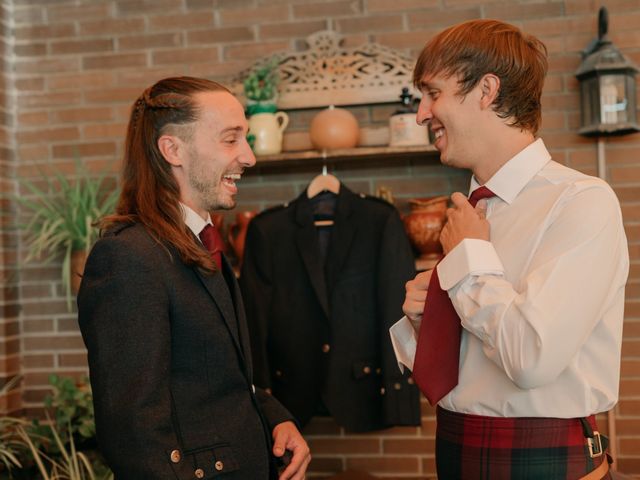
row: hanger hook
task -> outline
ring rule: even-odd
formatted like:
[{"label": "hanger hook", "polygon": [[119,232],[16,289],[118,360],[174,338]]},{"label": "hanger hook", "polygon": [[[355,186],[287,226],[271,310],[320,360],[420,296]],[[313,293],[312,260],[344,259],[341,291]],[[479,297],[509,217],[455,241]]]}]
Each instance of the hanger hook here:
[{"label": "hanger hook", "polygon": [[322,171],[322,175],[326,176],[327,174],[327,168],[326,164],[323,164]]}]

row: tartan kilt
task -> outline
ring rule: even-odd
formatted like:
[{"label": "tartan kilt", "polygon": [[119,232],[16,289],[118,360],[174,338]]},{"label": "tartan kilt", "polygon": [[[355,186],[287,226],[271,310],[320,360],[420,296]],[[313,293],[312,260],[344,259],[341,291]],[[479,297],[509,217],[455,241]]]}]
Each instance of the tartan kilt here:
[{"label": "tartan kilt", "polygon": [[[514,418],[492,417],[456,413],[437,407],[436,449],[436,465],[439,480],[576,480],[598,467],[602,461],[606,461],[606,455],[590,458],[580,419],[536,418]],[[595,419],[592,415],[588,420],[592,428],[597,431]],[[603,479],[611,479],[609,472]]]}]

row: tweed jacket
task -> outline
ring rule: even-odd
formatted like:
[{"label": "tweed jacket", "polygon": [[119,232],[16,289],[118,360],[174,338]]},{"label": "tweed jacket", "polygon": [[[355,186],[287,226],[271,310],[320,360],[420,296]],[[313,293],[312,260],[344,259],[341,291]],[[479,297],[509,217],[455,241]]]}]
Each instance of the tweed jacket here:
[{"label": "tweed jacket", "polygon": [[223,271],[208,275],[197,268],[185,265],[172,249],[153,239],[141,224],[119,226],[97,242],[89,256],[78,297],[79,323],[88,354],[99,447],[118,480],[215,478],[234,479],[266,479],[274,472],[270,452],[270,432],[276,424],[293,418],[274,398],[252,385],[252,365],[244,310],[238,286],[227,262],[223,260]]},{"label": "tweed jacket", "polygon": [[320,402],[341,426],[356,432],[376,430],[396,425],[420,425],[419,392],[408,375],[400,374],[387,329],[401,317],[405,283],[415,275],[414,257],[397,210],[385,201],[364,195],[357,195],[342,184],[338,196],[326,261],[321,258],[311,202],[304,193],[288,205],[267,210],[253,219],[248,228],[240,283],[244,295],[256,372],[256,384],[270,390],[303,426],[316,413]]}]

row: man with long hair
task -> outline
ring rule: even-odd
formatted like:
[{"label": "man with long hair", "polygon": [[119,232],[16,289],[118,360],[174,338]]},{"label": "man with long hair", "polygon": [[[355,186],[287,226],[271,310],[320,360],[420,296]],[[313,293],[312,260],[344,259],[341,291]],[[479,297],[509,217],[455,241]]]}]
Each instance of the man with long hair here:
[{"label": "man with long hair", "polygon": [[209,211],[234,208],[237,185],[245,169],[254,165],[256,160],[246,140],[248,126],[242,106],[224,86],[204,79],[183,77],[163,79],[144,91],[132,108],[126,139],[122,191],[115,214],[102,220],[101,237],[89,256],[78,297],[79,323],[88,352],[99,447],[118,480],[218,478],[245,480],[276,478],[302,480],[310,458],[309,451],[290,414],[273,397],[252,385],[252,368],[245,316],[237,282],[225,257],[215,250],[215,236]]},{"label": "man with long hair", "polygon": [[628,251],[619,204],[613,190],[602,180],[582,174],[553,161],[542,140],[536,136],[541,120],[541,95],[547,68],[546,48],[539,40],[506,23],[492,20],[474,20],[450,27],[431,39],[421,52],[414,71],[414,83],[423,93],[416,120],[431,127],[443,164],[472,171],[470,194],[454,193],[441,239],[445,256],[434,270],[423,272],[406,284],[405,317],[391,328],[398,359],[412,370],[414,379],[430,402],[437,405],[436,461],[439,479],[548,479],[609,478],[605,439],[597,433],[594,415],[614,407],[618,397],[625,283],[629,269]]}]

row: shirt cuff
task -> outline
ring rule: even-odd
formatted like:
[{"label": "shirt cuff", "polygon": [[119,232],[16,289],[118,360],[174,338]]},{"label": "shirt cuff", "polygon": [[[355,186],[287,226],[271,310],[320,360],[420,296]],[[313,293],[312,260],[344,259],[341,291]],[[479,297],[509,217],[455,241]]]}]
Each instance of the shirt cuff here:
[{"label": "shirt cuff", "polygon": [[417,347],[417,334],[412,324],[408,318],[405,316],[389,328],[392,344],[401,373],[404,373],[405,366],[412,371]]},{"label": "shirt cuff", "polygon": [[470,275],[480,275],[489,274],[502,275],[504,272],[504,268],[491,242],[485,240],[475,239],[465,239],[450,251],[438,265],[437,270],[440,285],[443,290],[449,290],[466,277]]}]

